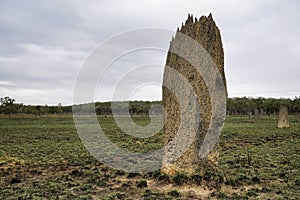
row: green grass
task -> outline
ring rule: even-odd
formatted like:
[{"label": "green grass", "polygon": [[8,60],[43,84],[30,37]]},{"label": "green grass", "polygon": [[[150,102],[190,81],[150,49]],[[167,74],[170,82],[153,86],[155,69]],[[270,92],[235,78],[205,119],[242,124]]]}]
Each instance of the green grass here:
[{"label": "green grass", "polygon": [[224,175],[225,179],[225,186],[233,188],[238,188],[239,195],[246,196],[250,198],[259,196],[274,199],[281,199],[286,197],[298,199],[300,187],[295,183],[296,177],[299,177],[300,161],[300,149],[299,145],[300,139],[300,126],[298,117],[291,116],[290,124],[291,128],[287,129],[276,129],[276,117],[266,117],[259,119],[249,119],[246,117],[231,117],[227,118],[220,142],[221,149],[220,158],[220,169]]},{"label": "green grass", "polygon": [[[157,171],[145,174],[130,174],[108,168],[94,159],[84,147],[77,133],[71,116],[62,116],[58,117],[46,117],[0,118],[0,199],[57,199],[172,199],[188,198],[197,195],[184,191],[188,188],[205,188],[207,184],[205,178],[195,174],[192,178],[185,177],[183,181],[166,177]],[[235,117],[231,116],[226,119],[220,140],[219,177],[219,183],[220,187],[209,190],[209,196],[213,198],[240,199],[300,199],[299,193],[300,189],[300,119],[295,116],[290,116],[290,129],[276,129],[276,117],[272,116],[255,119],[239,116]],[[163,147],[163,136],[162,132],[150,138],[142,139],[129,136],[122,132],[110,116],[102,116],[98,118],[104,131],[111,140],[119,146],[133,152],[145,152]],[[143,126],[149,124],[149,117],[135,116],[133,120],[138,124]]]}]

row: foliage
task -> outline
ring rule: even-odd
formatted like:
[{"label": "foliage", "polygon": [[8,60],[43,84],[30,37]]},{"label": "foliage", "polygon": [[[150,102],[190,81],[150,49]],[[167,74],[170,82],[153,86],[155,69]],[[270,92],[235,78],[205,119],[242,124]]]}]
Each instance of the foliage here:
[{"label": "foliage", "polygon": [[2,112],[6,114],[8,114],[15,113],[17,109],[17,106],[14,104],[15,100],[9,97],[5,97],[3,98],[0,99],[1,106],[0,104],[1,108],[0,106]]},{"label": "foliage", "polygon": [[[274,98],[266,98],[260,97],[256,98],[248,97],[235,97],[233,98],[228,98],[227,103],[227,114],[232,115],[247,115],[257,109],[261,112],[260,115],[268,115],[272,114],[277,113],[279,108],[282,104],[287,106],[290,113],[299,114],[300,116],[300,97],[296,97],[293,99],[288,99],[282,98],[278,99]],[[67,113],[72,114],[72,105],[65,106],[31,105],[25,105],[21,103],[16,104],[14,99],[9,97],[5,97],[1,99],[0,113],[7,114],[20,113],[37,115],[58,114]],[[114,102],[114,105],[117,105],[116,114],[126,114],[127,112],[133,115],[146,115],[155,113],[156,114],[163,114],[160,106],[163,102],[159,101],[121,101],[119,102]],[[111,102],[96,102],[95,104],[91,103],[76,105],[81,110],[86,113],[91,113],[96,112],[97,115],[112,115]],[[126,110],[128,105],[129,103],[129,111]],[[152,113],[149,113],[150,109]]]},{"label": "foliage", "polygon": [[230,115],[246,115],[250,112],[252,112],[256,109],[258,109],[263,115],[267,114],[267,115],[275,113],[277,113],[279,109],[280,105],[284,105],[288,107],[289,111],[289,112],[293,113],[297,113],[296,114],[300,112],[300,97],[295,97],[295,99],[294,100],[287,98],[278,98],[280,99],[272,98],[266,98],[260,97],[256,98],[248,97],[236,97],[234,98],[228,98],[227,105],[227,113]]}]

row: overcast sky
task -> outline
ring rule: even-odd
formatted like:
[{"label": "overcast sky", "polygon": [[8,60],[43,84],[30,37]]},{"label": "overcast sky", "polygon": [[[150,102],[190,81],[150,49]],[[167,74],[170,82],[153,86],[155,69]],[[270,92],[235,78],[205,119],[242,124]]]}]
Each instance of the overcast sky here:
[{"label": "overcast sky", "polygon": [[[25,1],[9,0],[0,2],[0,97],[9,96],[26,104],[42,104],[55,105],[60,102],[64,105],[72,103],[74,82],[82,64],[92,50],[107,38],[127,30],[144,27],[157,27],[175,31],[186,19],[189,12],[197,17],[211,13],[221,31],[225,54],[225,70],[230,97],[241,96],[291,97],[300,96],[300,25],[300,1],[296,0],[196,0],[183,1],[175,0],[111,0],[77,1],[70,0],[62,1],[57,0],[45,1],[24,0]],[[157,63],[137,71],[141,78],[151,76],[155,80],[161,80],[166,53],[165,51],[149,51],[136,52],[120,60],[107,72],[111,78],[103,79],[95,94],[96,101],[110,101],[114,85],[121,73],[131,66],[138,66],[142,64]],[[145,85],[145,87],[137,86],[137,92],[131,97],[135,99],[161,100],[161,90],[159,85]],[[163,41],[167,45],[170,41]]]}]

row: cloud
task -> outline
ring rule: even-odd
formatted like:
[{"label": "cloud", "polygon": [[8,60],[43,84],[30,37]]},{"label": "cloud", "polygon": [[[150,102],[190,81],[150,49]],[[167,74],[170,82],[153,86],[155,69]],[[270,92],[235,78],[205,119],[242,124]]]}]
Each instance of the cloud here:
[{"label": "cloud", "polygon": [[[135,28],[144,27],[159,27],[174,30],[184,22],[189,12],[198,17],[212,12],[217,24],[221,30],[225,53],[225,68],[230,96],[279,96],[292,97],[300,94],[299,63],[300,42],[298,38],[300,31],[298,24],[300,16],[298,10],[300,2],[296,0],[285,2],[277,0],[257,0],[249,1],[229,0],[225,2],[221,0],[192,0],[187,2],[178,0],[154,1],[127,0],[79,1],[32,1],[12,1],[1,2],[0,13],[0,96],[10,96],[20,102],[39,104],[56,104],[60,101],[64,104],[72,104],[72,95],[74,82],[81,65],[89,54],[97,45],[113,35]],[[161,63],[162,67],[165,63],[165,53],[146,52],[125,57],[116,62],[108,72],[108,77],[103,79],[100,93],[95,94],[99,100],[109,100],[112,90],[122,75],[135,66],[148,63]],[[139,98],[151,96],[156,99],[161,99],[161,90],[157,90],[156,86],[145,88],[135,97]],[[151,72],[154,77],[161,77],[162,69]],[[148,75],[141,71],[134,75],[142,79]],[[149,95],[144,91],[149,88]],[[163,40],[159,43],[169,43]]]},{"label": "cloud", "polygon": [[[63,49],[50,47],[45,47],[34,44],[23,44],[17,46],[24,52],[11,58],[7,57],[0,57],[0,62],[1,70],[0,77],[2,81],[0,83],[0,94],[3,96],[9,96],[13,97],[17,100],[25,103],[46,104],[56,104],[59,102],[64,102],[68,103],[71,102],[71,97],[73,88],[73,84],[78,70],[87,52],[77,51],[68,51]],[[66,97],[67,93],[67,99],[61,97]]]},{"label": "cloud", "polygon": [[0,81],[0,86],[12,86],[15,84],[13,82],[9,81]]}]

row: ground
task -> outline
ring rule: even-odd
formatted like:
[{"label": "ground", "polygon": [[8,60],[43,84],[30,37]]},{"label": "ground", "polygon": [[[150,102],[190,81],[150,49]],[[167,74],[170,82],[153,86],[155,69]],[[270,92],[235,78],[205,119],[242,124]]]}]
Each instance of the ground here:
[{"label": "ground", "polygon": [[[258,119],[252,119],[242,116],[228,116],[222,132],[219,144],[220,149],[219,170],[217,177],[211,177],[209,169],[205,169],[206,173],[196,174],[191,177],[186,177],[183,173],[172,178],[161,174],[159,170],[143,174],[127,173],[109,168],[92,157],[82,144],[78,136],[71,116],[14,116],[10,119],[4,115],[0,119],[0,199],[217,199],[300,199],[300,118],[290,115],[290,129],[277,129],[277,116],[265,116]],[[143,152],[163,147],[163,132],[147,139],[139,139],[126,136],[115,124],[111,116],[99,116],[100,123],[107,135],[115,144],[134,152]],[[134,121],[141,125],[145,125],[149,122],[149,118],[142,116],[135,116]]]}]

